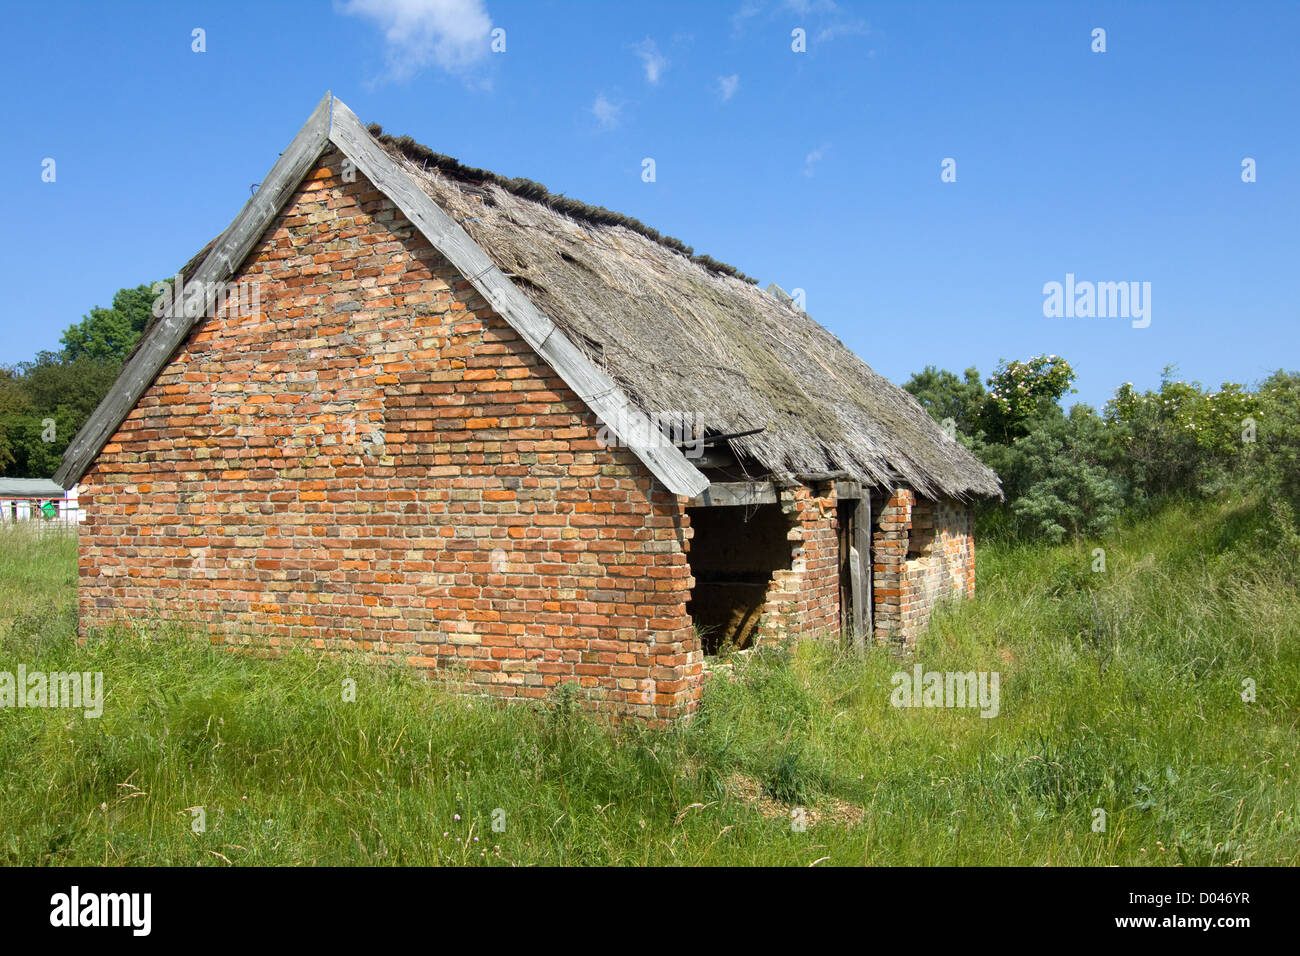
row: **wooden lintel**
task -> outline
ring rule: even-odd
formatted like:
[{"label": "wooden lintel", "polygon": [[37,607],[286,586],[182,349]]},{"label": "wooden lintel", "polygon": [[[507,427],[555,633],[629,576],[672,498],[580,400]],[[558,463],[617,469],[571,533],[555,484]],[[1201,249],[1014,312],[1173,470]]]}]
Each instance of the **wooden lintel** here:
[{"label": "wooden lintel", "polygon": [[801,473],[795,474],[793,477],[798,481],[805,484],[816,484],[838,480],[847,480],[852,479],[852,475],[848,471],[842,470],[835,471]]},{"label": "wooden lintel", "polygon": [[716,482],[710,484],[702,493],[690,499],[687,503],[687,507],[711,507],[774,504],[778,502],[778,495],[774,486],[767,482]]},{"label": "wooden lintel", "polygon": [[862,485],[856,481],[847,480],[845,481],[836,481],[835,484],[836,495],[838,499],[859,499],[863,497],[863,492]]}]

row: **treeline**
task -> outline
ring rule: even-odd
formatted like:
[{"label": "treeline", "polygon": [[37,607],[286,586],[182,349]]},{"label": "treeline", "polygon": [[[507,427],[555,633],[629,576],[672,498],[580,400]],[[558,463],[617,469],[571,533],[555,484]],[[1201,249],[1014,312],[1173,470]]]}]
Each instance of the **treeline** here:
[{"label": "treeline", "polygon": [[[1052,355],[1002,363],[986,381],[971,367],[961,375],[929,365],[903,385],[952,435],[999,475],[1007,500],[978,506],[982,532],[1061,538],[1104,532],[1123,511],[1148,509],[1170,498],[1217,495],[1240,485],[1258,489],[1285,506],[1300,511],[1300,373],[1279,370],[1254,387],[1227,382],[1215,391],[1176,378],[1167,368],[1158,389],[1139,392],[1130,384],[1121,385],[1100,412],[1082,403],[1065,410],[1063,401],[1072,391],[1076,373],[1065,359]],[[156,297],[151,283],[118,290],[108,308],[96,307],[62,334],[60,352],[42,351],[31,361],[0,367],[0,474],[16,477],[50,478],[60,465],[65,448],[107,392],[149,322]]]},{"label": "treeline", "polygon": [[149,283],[117,291],[109,308],[96,307],[62,334],[60,351],[39,351],[33,360],[0,368],[0,473],[11,477],[50,478],[60,465],[64,450],[107,392],[150,319],[155,296]]},{"label": "treeline", "polygon": [[986,381],[971,367],[962,375],[928,366],[903,385],[947,430],[1001,477],[1006,501],[980,505],[979,520],[984,532],[1060,539],[1105,532],[1124,511],[1146,511],[1170,499],[1219,495],[1240,488],[1259,490],[1290,514],[1300,507],[1300,373],[1279,370],[1253,387],[1227,382],[1216,390],[1174,378],[1174,370],[1166,367],[1159,389],[1138,391],[1130,382],[1120,386],[1101,411],[1079,402],[1065,411],[1062,400],[1071,392],[1076,373],[1065,359],[1052,355],[1002,363]]}]

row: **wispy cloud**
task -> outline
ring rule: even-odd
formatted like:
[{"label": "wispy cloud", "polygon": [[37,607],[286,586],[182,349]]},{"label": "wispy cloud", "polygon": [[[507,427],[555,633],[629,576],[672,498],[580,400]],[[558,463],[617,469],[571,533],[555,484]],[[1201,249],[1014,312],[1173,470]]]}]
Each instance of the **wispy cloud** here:
[{"label": "wispy cloud", "polygon": [[768,20],[780,14],[789,14],[808,19],[803,25],[808,29],[808,35],[816,42],[829,42],[839,37],[868,35],[871,31],[867,20],[853,16],[834,0],[785,0],[766,6],[759,0],[744,0],[743,4],[731,17],[733,34],[740,35],[750,20],[766,13]]},{"label": "wispy cloud", "polygon": [[731,99],[737,91],[739,86],[739,78],[738,74],[731,74],[731,75],[718,77],[718,87],[722,100],[725,102]]},{"label": "wispy cloud", "polygon": [[864,36],[870,34],[870,28],[867,21],[859,19],[842,21],[834,23],[819,30],[815,37],[816,42],[827,42],[841,36]]},{"label": "wispy cloud", "polygon": [[591,110],[602,129],[612,129],[618,126],[621,117],[622,105],[613,103],[602,92],[596,98]]},{"label": "wispy cloud", "polygon": [[659,83],[663,73],[669,67],[669,62],[659,51],[657,45],[653,39],[647,37],[645,40],[633,46],[633,50],[642,61],[646,78],[650,84],[655,85]]},{"label": "wispy cloud", "polygon": [[343,13],[372,20],[384,33],[389,80],[407,80],[428,66],[436,66],[451,73],[460,73],[488,55],[492,22],[482,0],[345,0],[340,8]]},{"label": "wispy cloud", "polygon": [[807,154],[803,170],[803,175],[810,177],[814,174],[814,166],[821,161],[831,148],[831,144],[828,143],[813,151]]},{"label": "wispy cloud", "polygon": [[748,0],[732,15],[731,20],[733,35],[739,35],[744,32],[749,20],[761,13],[763,9],[762,4],[753,0]]},{"label": "wispy cloud", "polygon": [[804,15],[815,13],[834,13],[839,11],[835,0],[784,0],[783,6],[797,14]]}]

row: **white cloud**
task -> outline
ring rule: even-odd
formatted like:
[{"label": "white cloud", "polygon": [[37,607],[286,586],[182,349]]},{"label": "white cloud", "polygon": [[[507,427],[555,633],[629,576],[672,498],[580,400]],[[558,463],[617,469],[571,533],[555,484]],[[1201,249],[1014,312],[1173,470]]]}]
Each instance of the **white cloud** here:
[{"label": "white cloud", "polygon": [[731,74],[731,75],[718,77],[718,85],[720,94],[724,102],[730,100],[738,90],[739,84],[739,78],[738,74]]},{"label": "white cloud", "polygon": [[[784,0],[782,8],[798,16],[811,18],[814,29],[808,31],[816,42],[829,42],[841,36],[865,36],[871,33],[868,21],[860,18],[853,18],[833,0]],[[758,11],[747,8],[743,11],[749,17]]]},{"label": "white cloud", "polygon": [[822,160],[831,147],[831,144],[826,144],[806,155],[803,175],[810,177],[813,175],[813,169],[814,165]]},{"label": "white cloud", "polygon": [[834,39],[839,36],[868,35],[870,31],[869,24],[864,20],[855,20],[836,23],[821,29],[814,38],[818,42],[826,42]]},{"label": "white cloud", "polygon": [[647,81],[653,85],[658,85],[663,73],[669,65],[669,61],[659,52],[657,45],[652,38],[648,38],[632,47],[636,54],[642,61]]},{"label": "white cloud", "polygon": [[371,20],[383,31],[390,79],[406,80],[427,66],[435,65],[449,72],[461,72],[489,54],[490,34],[492,23],[482,0],[346,0],[341,7],[342,12]]},{"label": "white cloud", "polygon": [[762,12],[762,5],[754,0],[748,0],[732,15],[731,20],[733,35],[740,35],[744,30],[749,20]]},{"label": "white cloud", "polygon": [[608,99],[602,92],[596,98],[591,110],[602,128],[607,129],[614,129],[619,123],[622,108],[621,104],[616,104]]},{"label": "white cloud", "polygon": [[784,6],[795,13],[801,15],[807,15],[811,13],[833,13],[838,12],[838,7],[834,0],[785,0]]}]

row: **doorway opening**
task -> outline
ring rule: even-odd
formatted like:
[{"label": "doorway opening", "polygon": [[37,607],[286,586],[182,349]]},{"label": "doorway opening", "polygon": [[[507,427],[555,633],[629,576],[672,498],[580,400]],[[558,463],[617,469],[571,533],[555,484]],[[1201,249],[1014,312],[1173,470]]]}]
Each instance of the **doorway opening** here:
[{"label": "doorway opening", "polygon": [[704,653],[711,655],[752,646],[759,629],[775,571],[791,568],[793,552],[788,536],[792,524],[777,503],[752,506],[702,507],[687,509],[693,531],[690,552],[690,563],[695,584],[686,608],[701,635]]}]

